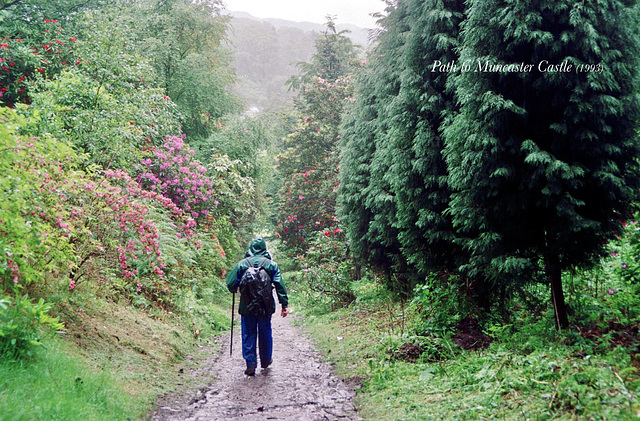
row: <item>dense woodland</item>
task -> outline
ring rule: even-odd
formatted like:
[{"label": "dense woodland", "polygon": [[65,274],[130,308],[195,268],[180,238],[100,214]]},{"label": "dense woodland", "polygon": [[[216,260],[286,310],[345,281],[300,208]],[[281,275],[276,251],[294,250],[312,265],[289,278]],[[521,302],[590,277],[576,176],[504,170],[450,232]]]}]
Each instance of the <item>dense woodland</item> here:
[{"label": "dense woodland", "polygon": [[[640,281],[638,210],[640,9],[634,0],[571,1],[389,0],[368,45],[359,45],[329,17],[320,31],[309,32],[226,15],[221,0],[0,0],[0,280],[0,359],[7,364],[32,364],[51,332],[74,332],[89,299],[134,308],[157,318],[176,316],[191,326],[196,340],[228,327],[226,319],[212,316],[224,292],[223,279],[254,235],[265,235],[285,272],[285,281],[302,313],[329,326],[337,319],[380,316],[372,333],[353,328],[342,352],[347,361],[356,355],[369,363],[343,372],[362,383],[363,407],[387,420],[431,416],[470,419],[519,416],[528,393],[543,400],[533,417],[630,419],[638,414]],[[424,404],[421,392],[433,377],[483,399],[463,408],[454,400]],[[454,385],[456,377],[473,357],[481,371]],[[415,371],[421,371],[412,384],[397,382]],[[359,347],[368,335],[385,337]],[[394,395],[411,401],[390,406]],[[523,376],[534,380],[522,385],[513,380]],[[497,370],[491,354],[503,364]]]}]

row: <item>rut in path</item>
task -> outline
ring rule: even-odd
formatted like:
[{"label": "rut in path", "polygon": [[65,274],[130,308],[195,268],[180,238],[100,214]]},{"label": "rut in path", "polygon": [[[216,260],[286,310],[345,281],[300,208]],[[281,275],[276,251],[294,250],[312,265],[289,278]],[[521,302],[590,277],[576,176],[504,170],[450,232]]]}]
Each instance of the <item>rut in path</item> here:
[{"label": "rut in path", "polygon": [[332,373],[331,367],[321,362],[319,354],[313,350],[309,340],[300,329],[289,324],[291,317],[281,318],[277,312],[272,319],[274,343],[273,364],[267,369],[257,369],[254,377],[244,376],[245,365],[242,355],[239,328],[235,329],[233,342],[234,346],[233,357],[229,356],[229,336],[223,341],[223,352],[207,370],[215,373],[216,381],[190,400],[184,399],[180,407],[160,405],[152,417],[152,421],[164,421],[185,420],[189,421],[230,420],[294,420],[298,421],[335,420],[359,420],[353,402],[354,392]]}]

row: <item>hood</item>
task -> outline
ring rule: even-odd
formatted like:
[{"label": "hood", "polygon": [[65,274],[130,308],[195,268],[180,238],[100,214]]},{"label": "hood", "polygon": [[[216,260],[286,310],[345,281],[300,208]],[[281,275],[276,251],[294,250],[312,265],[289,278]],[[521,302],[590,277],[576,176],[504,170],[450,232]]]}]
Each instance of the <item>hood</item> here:
[{"label": "hood", "polygon": [[266,242],[262,237],[258,237],[251,241],[248,251],[245,256],[245,258],[253,256],[262,256],[271,259],[270,255],[267,251]]}]

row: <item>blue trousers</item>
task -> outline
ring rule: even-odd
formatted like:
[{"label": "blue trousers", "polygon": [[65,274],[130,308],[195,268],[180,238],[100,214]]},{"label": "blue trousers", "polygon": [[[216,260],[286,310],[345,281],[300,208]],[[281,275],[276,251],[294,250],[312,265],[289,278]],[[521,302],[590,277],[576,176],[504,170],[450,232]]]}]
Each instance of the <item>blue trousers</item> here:
[{"label": "blue trousers", "polygon": [[258,345],[261,364],[266,365],[271,361],[272,355],[273,343],[271,323],[271,318],[259,318],[248,315],[241,315],[241,322],[242,344],[243,358],[245,359],[247,367],[257,367],[257,359],[256,344]]}]

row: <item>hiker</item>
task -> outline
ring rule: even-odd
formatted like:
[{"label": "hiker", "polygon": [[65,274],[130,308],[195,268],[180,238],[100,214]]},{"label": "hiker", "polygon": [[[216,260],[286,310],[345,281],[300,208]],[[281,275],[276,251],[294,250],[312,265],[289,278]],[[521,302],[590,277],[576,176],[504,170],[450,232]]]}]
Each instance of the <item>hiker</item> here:
[{"label": "hiker", "polygon": [[[272,290],[275,285],[278,300],[281,305],[281,316],[286,317],[288,313],[287,309],[288,303],[287,291],[283,283],[280,271],[276,262],[272,260],[263,238],[259,237],[252,240],[244,259],[237,264],[227,277],[227,286],[230,292],[234,293],[240,289],[241,294],[238,311],[241,317],[242,351],[246,364],[245,375],[254,376],[257,365],[256,343],[258,343],[261,367],[266,369],[272,362],[272,348],[273,344],[271,322],[271,316],[276,310],[276,305],[273,296]],[[250,274],[259,273],[263,267],[268,277],[263,279],[268,285],[268,293],[264,292],[265,297],[255,297],[244,285]],[[258,270],[248,270],[252,267]]]}]

